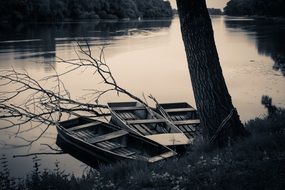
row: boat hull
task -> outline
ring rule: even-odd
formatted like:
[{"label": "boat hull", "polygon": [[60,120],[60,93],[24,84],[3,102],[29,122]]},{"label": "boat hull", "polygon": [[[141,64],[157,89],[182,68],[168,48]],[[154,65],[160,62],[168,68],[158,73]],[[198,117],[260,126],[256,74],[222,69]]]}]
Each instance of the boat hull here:
[{"label": "boat hull", "polygon": [[[172,150],[153,141],[138,135],[132,134],[120,129],[113,125],[95,120],[85,119],[80,118],[78,119],[74,119],[63,122],[57,125],[58,135],[58,139],[66,145],[65,147],[69,147],[74,150],[73,154],[77,155],[77,149],[84,153],[85,157],[85,162],[90,163],[97,163],[97,161],[108,163],[113,162],[124,160],[134,160],[139,161],[150,162],[150,163],[159,161],[176,155],[176,152],[172,151]],[[85,135],[88,130],[90,134]],[[83,134],[86,136],[77,136]]]},{"label": "boat hull", "polygon": [[91,145],[83,141],[66,134],[66,132],[61,129],[58,129],[58,135],[61,140],[64,141],[65,144],[68,145],[74,149],[80,150],[80,151],[85,153],[86,157],[87,156],[89,157],[85,159],[87,160],[91,160],[95,158],[96,159],[102,162],[107,162],[105,163],[113,162],[119,160],[125,160],[125,158],[123,157],[118,157],[118,155],[114,155],[107,152],[101,149]]}]

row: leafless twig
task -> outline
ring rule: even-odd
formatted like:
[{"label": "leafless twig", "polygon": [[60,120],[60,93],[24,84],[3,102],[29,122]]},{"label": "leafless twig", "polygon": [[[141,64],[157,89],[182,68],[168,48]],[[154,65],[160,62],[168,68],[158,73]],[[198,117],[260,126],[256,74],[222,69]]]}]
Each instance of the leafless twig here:
[{"label": "leafless twig", "polygon": [[67,154],[63,152],[45,152],[39,153],[41,152],[37,153],[33,153],[20,155],[14,155],[13,158],[27,157],[32,156],[47,155],[58,155]]},{"label": "leafless twig", "polygon": [[[77,59],[65,60],[58,58],[57,62],[67,65],[66,70],[58,72],[54,69],[54,74],[43,78],[39,80],[34,78],[26,71],[19,71],[13,68],[10,69],[0,70],[0,87],[7,90],[0,92],[0,119],[4,121],[8,125],[0,127],[1,130],[16,128],[16,136],[18,137],[24,133],[29,132],[35,129],[41,129],[41,131],[35,139],[29,139],[21,138],[26,141],[28,146],[41,138],[50,127],[55,125],[62,120],[63,113],[69,117],[72,115],[81,116],[88,114],[94,116],[106,116],[107,105],[100,104],[101,97],[106,96],[111,92],[122,93],[139,102],[147,106],[147,103],[136,96],[118,84],[113,75],[110,68],[106,63],[104,55],[104,48],[101,48],[98,56],[94,55],[88,43],[87,42],[84,46],[78,43],[78,50],[76,51]],[[81,101],[74,99],[66,88],[64,84],[60,78],[71,73],[80,70],[91,70],[94,75],[99,76],[105,87],[103,90],[95,89],[91,89],[88,94],[89,100]]]}]

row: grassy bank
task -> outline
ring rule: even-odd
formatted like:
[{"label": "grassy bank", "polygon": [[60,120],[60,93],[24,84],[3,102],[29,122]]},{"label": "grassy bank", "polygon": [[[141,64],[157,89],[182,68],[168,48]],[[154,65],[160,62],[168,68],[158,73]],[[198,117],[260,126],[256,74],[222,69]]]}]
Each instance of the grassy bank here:
[{"label": "grassy bank", "polygon": [[69,189],[172,189],[284,189],[285,183],[285,110],[279,110],[274,114],[265,118],[252,120],[246,123],[246,127],[252,134],[250,137],[239,141],[235,145],[212,151],[200,140],[196,141],[193,150],[181,157],[169,160],[153,165],[149,165],[142,163],[129,163],[123,162],[108,166],[102,166],[99,171],[92,170],[80,178],[76,178],[72,175],[66,174],[58,166],[52,171],[39,171],[37,165],[37,160],[35,160],[35,166],[32,172],[26,179],[18,180],[13,179],[3,170],[0,179],[2,189]]}]

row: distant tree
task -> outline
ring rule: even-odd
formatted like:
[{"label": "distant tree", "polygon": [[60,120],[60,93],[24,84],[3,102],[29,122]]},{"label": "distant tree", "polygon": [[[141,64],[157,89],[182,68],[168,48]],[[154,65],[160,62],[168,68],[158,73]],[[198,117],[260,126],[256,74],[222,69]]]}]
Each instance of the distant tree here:
[{"label": "distant tree", "polygon": [[116,11],[116,15],[120,18],[137,18],[138,16],[138,11],[137,6],[133,0],[118,0],[117,3],[118,3],[118,7]]},{"label": "distant tree", "polygon": [[212,8],[208,8],[208,11],[210,15],[222,15],[223,13],[221,9]]},{"label": "distant tree", "polygon": [[172,17],[173,15],[171,6],[169,2],[168,1],[158,0],[145,0],[143,1],[139,0],[135,0],[136,3],[141,17],[146,18],[165,17]]},{"label": "distant tree", "polygon": [[50,14],[50,0],[31,0],[33,8],[32,10],[32,14],[30,15],[31,17],[29,18],[33,18],[37,20],[49,20]]},{"label": "distant tree", "polygon": [[26,8],[25,2],[23,1],[16,0],[12,0],[8,1],[9,0],[2,0],[4,1],[0,1],[0,10],[1,10],[0,14],[0,18],[2,18],[10,20],[22,20],[24,16],[25,13],[24,12]]},{"label": "distant tree", "polygon": [[62,3],[64,2],[59,0],[57,1],[52,0],[50,3],[50,12],[52,20],[60,20],[64,19],[66,11],[67,11],[64,3]]},{"label": "distant tree", "polygon": [[284,17],[285,15],[285,1],[283,0],[274,0],[276,1],[268,0],[230,0],[224,9],[225,10],[225,14],[235,16],[251,15],[270,16],[279,16]]},{"label": "distant tree", "polygon": [[79,18],[80,18],[80,17],[82,13],[82,9],[81,5],[78,0],[69,0],[67,6],[67,10],[69,10],[69,17],[74,19]]}]

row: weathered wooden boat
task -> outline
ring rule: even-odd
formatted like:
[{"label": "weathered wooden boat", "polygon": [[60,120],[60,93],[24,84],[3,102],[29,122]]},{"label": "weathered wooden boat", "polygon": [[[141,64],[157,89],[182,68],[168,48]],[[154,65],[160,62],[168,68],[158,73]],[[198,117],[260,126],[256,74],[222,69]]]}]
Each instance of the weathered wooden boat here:
[{"label": "weathered wooden boat", "polygon": [[152,163],[163,159],[171,157],[176,155],[176,153],[170,149],[158,143],[151,140],[135,134],[130,133],[115,126],[111,124],[95,120],[82,117],[77,118],[61,122],[57,126],[58,134],[60,138],[71,146],[75,147],[86,153],[89,159],[97,159],[101,160],[105,162],[111,162],[119,160],[135,160],[144,161]]},{"label": "weathered wooden boat", "polygon": [[180,102],[178,103],[167,103],[157,104],[157,111],[166,118],[179,128],[188,138],[194,137],[196,135],[200,134],[201,130],[198,126],[199,126],[200,122],[197,112],[198,111],[186,102]]},{"label": "weathered wooden boat", "polygon": [[147,107],[140,103],[136,102],[114,102],[112,103],[108,103],[109,108],[111,113],[111,122],[131,132],[144,136],[149,139],[153,140],[163,145],[168,146],[172,146],[187,145],[191,143],[192,139],[187,138],[187,136],[173,124],[157,113],[148,107]]}]

